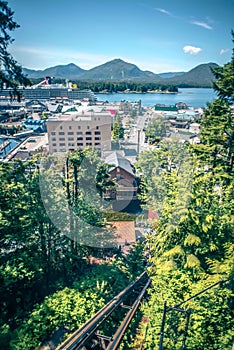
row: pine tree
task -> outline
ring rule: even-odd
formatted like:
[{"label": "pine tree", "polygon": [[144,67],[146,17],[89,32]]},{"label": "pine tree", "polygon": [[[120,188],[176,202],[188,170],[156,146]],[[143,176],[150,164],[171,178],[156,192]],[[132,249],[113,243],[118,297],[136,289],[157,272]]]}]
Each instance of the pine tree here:
[{"label": "pine tree", "polygon": [[19,26],[13,19],[14,12],[9,8],[6,1],[0,1],[0,88],[3,88],[4,86],[13,88],[14,93],[20,98],[19,93],[17,89],[18,84],[23,85],[29,85],[30,81],[22,74],[22,70],[21,66],[17,64],[17,63],[12,56],[8,51],[8,47],[13,41],[9,33],[19,27]]},{"label": "pine tree", "polygon": [[123,139],[124,137],[124,130],[121,119],[119,115],[120,114],[116,114],[115,122],[114,123],[112,133],[112,140],[114,141],[118,141]]},{"label": "pine tree", "polygon": [[[223,67],[216,70],[216,80],[215,87],[219,97],[207,106],[201,125],[201,141],[199,145],[189,147],[193,170],[190,174],[191,187],[187,188],[187,201],[185,206],[180,207],[184,194],[178,196],[180,179],[176,167],[169,172],[170,157],[152,151],[147,157],[142,154],[139,161],[146,184],[145,198],[149,205],[159,211],[160,217],[152,227],[153,233],[149,238],[148,244],[151,250],[151,265],[148,270],[152,276],[152,286],[149,305],[145,309],[145,314],[149,320],[148,329],[145,336],[146,341],[145,348],[154,350],[159,345],[160,329],[159,317],[162,313],[164,300],[171,306],[175,305],[216,282],[220,280],[225,280],[226,284],[214,289],[202,297],[190,302],[184,306],[185,310],[192,309],[189,331],[189,348],[194,350],[211,349],[224,350],[231,347],[233,335],[231,321],[233,314],[231,307],[231,296],[233,292],[233,282],[230,282],[233,277],[233,247],[234,219],[233,140],[233,111],[232,107],[234,92],[233,57],[232,61]],[[184,319],[177,314],[171,312],[167,317],[166,332],[164,346],[168,349],[180,349],[185,327]]]}]

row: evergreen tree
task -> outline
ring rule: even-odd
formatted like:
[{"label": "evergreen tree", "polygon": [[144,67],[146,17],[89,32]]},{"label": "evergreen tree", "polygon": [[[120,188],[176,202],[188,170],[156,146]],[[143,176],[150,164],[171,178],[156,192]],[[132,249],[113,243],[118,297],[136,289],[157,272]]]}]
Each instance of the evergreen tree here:
[{"label": "evergreen tree", "polygon": [[145,134],[146,137],[149,141],[149,143],[159,142],[163,137],[165,137],[169,128],[168,124],[163,119],[159,118],[160,119],[152,119],[149,123],[146,129]]},{"label": "evergreen tree", "polygon": [[121,119],[120,115],[117,112],[115,119],[112,132],[112,140],[114,141],[118,141],[123,139],[124,137],[124,130]]},{"label": "evergreen tree", "polygon": [[[152,288],[150,292],[150,301],[146,309],[146,314],[149,320],[148,329],[145,336],[147,349],[154,349],[159,346],[160,328],[159,318],[162,313],[164,300],[171,306],[178,304],[192,295],[221,280],[226,280],[225,284],[211,290],[203,296],[188,303],[184,306],[185,310],[192,309],[188,336],[190,349],[214,349],[224,350],[231,347],[233,335],[231,321],[233,314],[231,306],[231,296],[233,292],[233,256],[229,253],[233,250],[234,214],[233,195],[234,191],[233,168],[233,114],[231,106],[234,94],[233,57],[231,62],[216,71],[216,83],[215,88],[219,93],[219,98],[208,104],[201,125],[201,141],[199,145],[189,147],[192,161],[189,166],[192,166],[191,173],[185,171],[185,181],[190,178],[190,186],[186,188],[186,193],[182,192],[180,177],[176,169],[169,166],[171,157],[163,151],[162,154],[152,152],[147,158],[143,153],[138,161],[146,183],[145,199],[151,208],[155,208],[161,216],[152,227],[153,233],[149,238],[148,244],[151,250],[151,264],[149,271],[152,276]],[[167,316],[167,322],[165,330],[164,346],[168,349],[180,349],[182,345],[182,340],[185,330],[185,319],[177,313],[170,312]],[[180,205],[184,200],[185,206]]]},{"label": "evergreen tree", "polygon": [[22,74],[22,69],[17,63],[12,56],[8,51],[8,47],[13,41],[9,33],[19,27],[19,26],[13,19],[14,12],[10,9],[6,1],[0,1],[0,65],[1,63],[0,70],[0,87],[3,88],[4,86],[13,88],[15,94],[17,94],[18,98],[20,97],[18,92],[17,92],[17,88],[18,84],[25,85],[29,85],[30,81]]}]

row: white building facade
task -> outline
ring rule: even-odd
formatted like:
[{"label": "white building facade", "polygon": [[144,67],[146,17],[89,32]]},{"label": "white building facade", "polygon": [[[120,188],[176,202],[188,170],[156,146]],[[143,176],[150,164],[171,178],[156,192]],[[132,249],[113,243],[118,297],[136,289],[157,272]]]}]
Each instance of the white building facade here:
[{"label": "white building facade", "polygon": [[93,148],[102,151],[111,149],[111,136],[112,116],[107,112],[90,112],[82,111],[82,112],[66,115],[66,114],[50,118],[47,121],[48,140],[49,148],[49,154],[58,153],[71,151],[79,149],[84,149],[87,147]]}]

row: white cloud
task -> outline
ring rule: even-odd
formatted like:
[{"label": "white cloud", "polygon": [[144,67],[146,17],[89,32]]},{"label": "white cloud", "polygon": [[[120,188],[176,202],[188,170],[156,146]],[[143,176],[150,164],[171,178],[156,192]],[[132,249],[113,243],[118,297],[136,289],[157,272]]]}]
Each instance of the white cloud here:
[{"label": "white cloud", "polygon": [[184,46],[183,49],[184,53],[188,53],[192,55],[196,55],[202,51],[202,49],[201,48],[188,45],[186,46]]},{"label": "white cloud", "polygon": [[168,11],[162,8],[156,8],[154,9],[162,13],[167,15],[172,16],[172,14]]},{"label": "white cloud", "polygon": [[221,49],[220,54],[221,55],[222,55],[230,51],[229,49]]},{"label": "white cloud", "polygon": [[198,26],[202,27],[206,29],[212,30],[213,28],[208,24],[204,22],[196,21],[192,21],[191,23]]}]

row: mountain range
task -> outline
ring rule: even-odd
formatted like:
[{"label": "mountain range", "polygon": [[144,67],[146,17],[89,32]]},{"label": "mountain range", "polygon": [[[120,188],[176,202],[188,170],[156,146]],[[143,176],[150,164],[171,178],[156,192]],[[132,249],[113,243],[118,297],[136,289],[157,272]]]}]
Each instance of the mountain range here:
[{"label": "mountain range", "polygon": [[120,59],[115,59],[88,70],[83,69],[73,63],[47,68],[44,70],[35,70],[23,68],[23,73],[30,79],[36,79],[43,78],[47,76],[53,77],[56,79],[63,79],[89,81],[123,81],[148,82],[159,84],[174,85],[188,87],[186,86],[195,87],[210,87],[214,80],[214,76],[211,70],[219,65],[215,63],[208,63],[199,65],[187,72],[167,72],[158,74],[148,71],[144,71],[140,69],[135,65],[124,61]]}]

